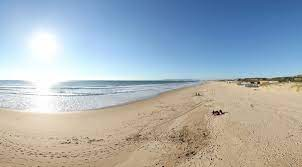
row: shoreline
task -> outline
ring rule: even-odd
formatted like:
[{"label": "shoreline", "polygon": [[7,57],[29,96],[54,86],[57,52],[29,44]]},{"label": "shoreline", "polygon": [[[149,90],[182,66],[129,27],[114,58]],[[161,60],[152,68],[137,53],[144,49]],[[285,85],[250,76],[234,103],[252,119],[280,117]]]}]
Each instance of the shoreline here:
[{"label": "shoreline", "polygon": [[56,114],[71,113],[75,113],[86,112],[97,111],[112,108],[117,107],[121,107],[126,105],[130,105],[130,104],[139,102],[152,99],[153,98],[155,98],[164,94],[180,90],[192,87],[202,86],[200,85],[206,84],[207,81],[202,81],[193,85],[181,87],[179,88],[173,89],[159,93],[155,95],[150,95],[150,96],[135,100],[118,104],[108,106],[99,108],[91,109],[80,110],[68,111],[50,111],[46,112],[30,111],[30,109],[28,110],[22,110],[7,108],[0,108],[0,112],[2,110],[16,112],[29,113],[33,113],[50,114]]},{"label": "shoreline", "polygon": [[[179,142],[188,143],[187,139],[178,138],[181,133],[187,134],[188,139],[197,137],[200,144],[204,141],[205,136],[197,136],[181,126],[176,125],[178,121],[188,121],[188,125],[194,122],[201,125],[202,131],[206,131],[205,121],[200,122],[204,116],[204,110],[200,111],[198,110],[190,111],[193,107],[204,100],[197,98],[193,95],[205,84],[165,92],[158,96],[144,100],[133,102],[129,104],[111,107],[106,109],[94,110],[90,112],[67,112],[55,114],[11,111],[9,110],[1,110],[0,115],[0,150],[4,150],[0,155],[0,166],[108,166],[114,166],[120,163],[126,163],[125,166],[142,166],[138,163],[146,163],[141,161],[139,162],[127,159],[132,159],[133,154],[144,155],[142,158],[153,164],[152,157],[162,156],[160,150],[164,147],[171,149],[171,153],[183,156],[181,150],[174,150],[173,147],[179,145]],[[149,148],[159,153],[150,154],[142,150],[142,147],[148,147],[152,145],[157,148]],[[156,163],[164,164],[174,156],[169,154],[170,158],[158,159]],[[188,112],[200,115],[192,119],[187,117]],[[170,125],[175,127],[174,130],[168,133],[162,133],[161,130],[169,130]],[[165,146],[165,140],[171,140],[172,148]],[[198,148],[185,147],[188,151],[197,149]],[[176,137],[171,139],[171,135]],[[160,141],[154,142],[160,138]],[[186,157],[185,155],[181,161]]]}]

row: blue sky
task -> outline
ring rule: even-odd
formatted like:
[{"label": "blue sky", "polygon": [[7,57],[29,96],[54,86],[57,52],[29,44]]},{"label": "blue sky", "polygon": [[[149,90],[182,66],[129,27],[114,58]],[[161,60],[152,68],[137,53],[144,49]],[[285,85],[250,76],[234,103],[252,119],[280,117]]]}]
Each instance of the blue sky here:
[{"label": "blue sky", "polygon": [[[301,63],[302,59],[302,3],[298,1],[258,0],[247,1],[237,0],[132,0],[99,0],[93,1],[85,0],[53,0],[49,1],[11,0],[6,1],[0,0],[0,79],[25,79],[33,76],[54,75],[64,79],[152,79],[183,78],[206,79],[263,76],[293,75],[302,73]],[[32,57],[28,44],[34,33],[40,31],[55,34],[60,51],[50,62],[41,61]]]}]

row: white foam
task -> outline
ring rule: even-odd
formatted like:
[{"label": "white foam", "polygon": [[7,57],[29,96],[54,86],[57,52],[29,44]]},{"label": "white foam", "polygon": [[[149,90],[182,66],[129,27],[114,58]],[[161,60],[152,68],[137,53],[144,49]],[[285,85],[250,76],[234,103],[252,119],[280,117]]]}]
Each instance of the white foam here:
[{"label": "white foam", "polygon": [[[154,96],[160,93],[174,89],[198,84],[200,82],[162,82],[156,83],[134,84],[132,83],[128,85],[124,83],[121,84],[117,83],[104,85],[104,84],[99,85],[92,83],[96,85],[86,84],[83,80],[83,83],[73,85],[73,83],[63,84],[42,91],[32,85],[12,84],[2,83],[2,85],[0,80],[0,108],[6,108],[26,111],[49,112],[71,111],[88,110],[100,108],[117,105],[150,97]],[[115,82],[121,82],[120,80]]]}]

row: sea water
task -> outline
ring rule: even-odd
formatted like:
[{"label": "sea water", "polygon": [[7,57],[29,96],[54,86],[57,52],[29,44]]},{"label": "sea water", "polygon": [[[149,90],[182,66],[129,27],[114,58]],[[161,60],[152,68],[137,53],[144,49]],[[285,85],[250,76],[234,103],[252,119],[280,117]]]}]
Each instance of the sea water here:
[{"label": "sea water", "polygon": [[0,81],[0,108],[6,108],[21,111],[51,112],[74,111],[88,110],[102,108],[121,104],[147,98],[157,95],[163,92],[175,89],[194,85],[200,83],[200,81],[184,80],[173,81],[169,80],[155,81],[99,81],[101,80],[93,81],[72,81],[60,82],[46,86],[27,81],[11,81]]}]

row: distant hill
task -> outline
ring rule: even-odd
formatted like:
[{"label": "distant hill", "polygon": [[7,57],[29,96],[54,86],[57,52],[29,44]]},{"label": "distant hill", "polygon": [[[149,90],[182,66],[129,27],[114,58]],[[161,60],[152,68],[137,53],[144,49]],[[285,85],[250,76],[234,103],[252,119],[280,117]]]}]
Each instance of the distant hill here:
[{"label": "distant hill", "polygon": [[302,82],[302,75],[299,75],[295,76],[283,77],[279,77],[273,78],[271,79],[277,81],[282,82],[289,82],[287,81],[296,82]]},{"label": "distant hill", "polygon": [[263,77],[259,78],[255,77],[251,78],[239,78],[238,81],[244,81],[248,82],[255,81],[253,82],[258,81],[272,81],[287,82],[291,81],[292,82],[302,82],[302,75],[299,75],[295,76],[290,76],[282,77],[266,78],[261,78]]}]

